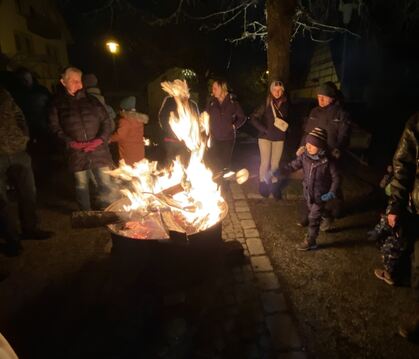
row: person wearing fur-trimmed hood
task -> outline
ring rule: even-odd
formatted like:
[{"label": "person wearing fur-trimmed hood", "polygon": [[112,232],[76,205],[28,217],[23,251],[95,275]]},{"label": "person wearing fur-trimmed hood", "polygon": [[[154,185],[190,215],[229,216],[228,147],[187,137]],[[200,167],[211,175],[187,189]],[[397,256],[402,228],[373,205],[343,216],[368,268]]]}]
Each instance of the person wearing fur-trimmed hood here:
[{"label": "person wearing fur-trimmed hood", "polygon": [[145,149],[143,136],[144,134],[144,124],[147,124],[149,119],[148,115],[136,111],[136,98],[133,96],[129,96],[121,101],[120,105],[121,109],[119,113],[118,129],[110,136],[110,142],[117,142],[119,152],[120,160],[124,160],[126,164],[131,165],[142,160],[145,156]]}]

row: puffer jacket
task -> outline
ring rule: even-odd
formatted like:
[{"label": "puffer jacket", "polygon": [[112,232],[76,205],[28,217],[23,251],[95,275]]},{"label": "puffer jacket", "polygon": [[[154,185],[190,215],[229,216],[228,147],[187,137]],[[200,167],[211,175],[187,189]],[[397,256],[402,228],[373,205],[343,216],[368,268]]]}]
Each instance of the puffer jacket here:
[{"label": "puffer jacket", "polygon": [[210,133],[212,138],[219,141],[231,140],[235,139],[235,131],[245,123],[246,118],[240,105],[233,94],[228,94],[221,103],[214,97],[210,98],[206,106],[206,111],[209,115],[210,119]]},{"label": "puffer jacket", "polygon": [[[87,95],[85,91],[81,90],[75,96],[71,96],[66,93],[57,95],[53,100],[50,107],[49,112],[50,129],[55,136],[66,144],[68,156],[69,171],[76,172],[94,168],[98,168],[112,165],[111,157],[108,146],[108,142],[111,132],[111,126],[109,117],[107,112],[103,105],[93,96]],[[104,142],[91,152],[85,152],[81,150],[74,149],[70,147],[70,142],[74,141],[81,142],[91,141],[98,138],[102,139]]]},{"label": "puffer jacket", "polygon": [[4,88],[0,87],[0,155],[12,155],[26,150],[26,146],[29,139],[29,134],[23,113],[17,105],[10,94]]},{"label": "puffer jacket", "polygon": [[393,159],[394,176],[391,182],[391,195],[389,205],[390,213],[398,215],[402,214],[408,206],[410,195],[412,200],[413,210],[416,214],[419,214],[419,111],[409,119],[403,132]]},{"label": "puffer jacket", "polygon": [[320,155],[318,159],[314,159],[305,152],[297,158],[285,166],[280,171],[280,175],[287,175],[302,168],[303,170],[303,190],[305,199],[310,203],[322,203],[321,198],[322,195],[328,192],[332,192],[336,194],[340,184],[340,177],[337,170],[335,162],[326,155]]},{"label": "puffer jacket", "polygon": [[[345,150],[349,144],[351,129],[349,114],[345,111],[342,108],[337,102],[324,107],[317,106],[310,112],[309,117],[304,126],[304,133],[306,135],[315,128],[318,127],[325,129],[327,132],[327,141],[329,150],[337,149],[341,151],[341,152]],[[305,136],[302,137],[301,145],[305,145]]]}]

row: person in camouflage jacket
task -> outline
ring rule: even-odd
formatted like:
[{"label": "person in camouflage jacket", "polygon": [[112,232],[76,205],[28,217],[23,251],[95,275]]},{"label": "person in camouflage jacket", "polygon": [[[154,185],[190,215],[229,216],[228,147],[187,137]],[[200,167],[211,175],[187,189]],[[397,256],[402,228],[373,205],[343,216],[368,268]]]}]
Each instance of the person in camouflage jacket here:
[{"label": "person in camouflage jacket", "polygon": [[9,180],[16,189],[18,198],[20,220],[23,238],[44,239],[50,237],[52,233],[47,231],[43,231],[38,228],[38,224],[36,212],[36,190],[30,158],[26,151],[26,146],[29,139],[29,132],[22,112],[6,89],[0,86],[0,223],[3,230],[3,235],[6,240],[6,254],[13,255],[18,255],[22,249],[18,227],[14,212],[7,195],[7,185]]}]

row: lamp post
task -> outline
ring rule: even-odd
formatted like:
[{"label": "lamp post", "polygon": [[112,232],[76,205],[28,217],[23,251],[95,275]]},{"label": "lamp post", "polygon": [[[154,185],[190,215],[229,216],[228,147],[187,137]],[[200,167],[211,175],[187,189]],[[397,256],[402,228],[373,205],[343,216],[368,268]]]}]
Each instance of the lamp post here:
[{"label": "lamp post", "polygon": [[115,40],[108,40],[106,43],[106,47],[109,52],[110,52],[112,57],[113,69],[114,85],[117,89],[118,87],[118,82],[116,66],[116,54],[117,56],[120,52],[120,44]]}]

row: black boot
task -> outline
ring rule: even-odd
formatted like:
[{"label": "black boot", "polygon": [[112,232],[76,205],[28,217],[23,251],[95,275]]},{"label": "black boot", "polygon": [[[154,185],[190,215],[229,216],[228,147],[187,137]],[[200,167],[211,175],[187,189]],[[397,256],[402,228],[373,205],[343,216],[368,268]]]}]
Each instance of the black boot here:
[{"label": "black boot", "polygon": [[276,200],[278,200],[282,199],[282,193],[280,183],[278,180],[277,182],[273,183],[271,183],[271,192],[273,196]]},{"label": "black boot", "polygon": [[270,193],[270,185],[263,181],[261,182],[259,182],[259,192],[262,196],[266,198],[269,197]]}]

